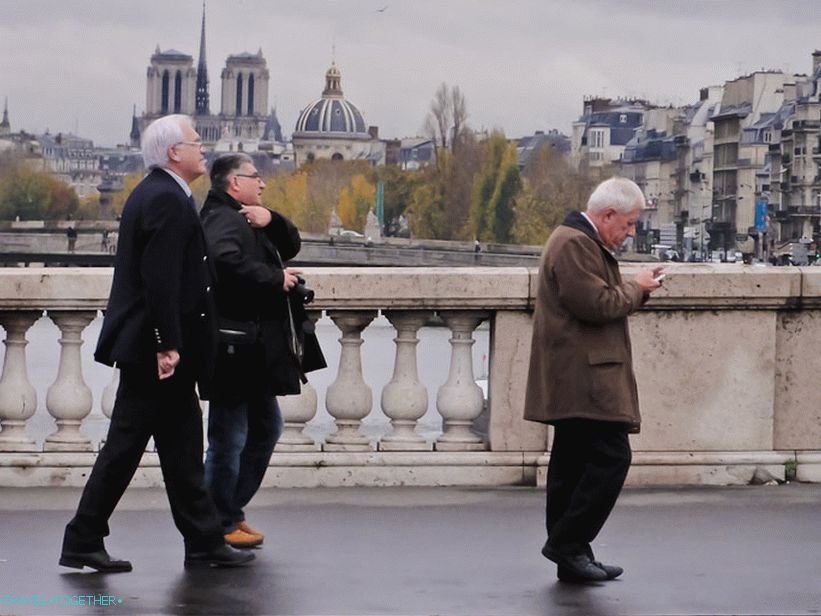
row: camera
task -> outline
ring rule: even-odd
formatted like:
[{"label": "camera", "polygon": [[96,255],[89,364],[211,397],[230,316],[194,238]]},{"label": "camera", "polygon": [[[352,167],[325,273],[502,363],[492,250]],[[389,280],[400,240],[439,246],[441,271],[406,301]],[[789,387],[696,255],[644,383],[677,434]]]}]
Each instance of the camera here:
[{"label": "camera", "polygon": [[312,303],[315,293],[315,291],[305,286],[305,280],[301,276],[297,276],[297,284],[289,291],[301,299],[304,304]]}]

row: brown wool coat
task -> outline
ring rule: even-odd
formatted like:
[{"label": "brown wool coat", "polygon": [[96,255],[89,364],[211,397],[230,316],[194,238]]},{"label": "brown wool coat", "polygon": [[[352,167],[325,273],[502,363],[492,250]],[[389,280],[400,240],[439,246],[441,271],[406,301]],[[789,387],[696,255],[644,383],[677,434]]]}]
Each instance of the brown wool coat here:
[{"label": "brown wool coat", "polygon": [[581,418],[629,423],[634,432],[640,427],[640,415],[627,319],[628,315],[638,309],[647,298],[637,282],[622,282],[617,261],[597,237],[592,227],[580,213],[574,212],[550,235],[543,252],[539,273],[533,327],[531,354],[525,401],[525,419],[545,423],[568,418]]}]

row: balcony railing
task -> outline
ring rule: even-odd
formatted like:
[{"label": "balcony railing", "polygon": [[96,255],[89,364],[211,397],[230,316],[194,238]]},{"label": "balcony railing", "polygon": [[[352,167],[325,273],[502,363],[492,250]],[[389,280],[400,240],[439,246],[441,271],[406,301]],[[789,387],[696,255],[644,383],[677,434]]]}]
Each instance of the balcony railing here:
[{"label": "balcony railing", "polygon": [[[266,485],[530,485],[545,477],[548,429],[522,420],[537,270],[520,268],[310,268],[304,273],[317,294],[311,315],[339,337],[322,343],[330,366],[297,396],[280,397],[286,428],[266,476]],[[812,415],[821,402],[812,355],[820,333],[821,268],[763,268],[707,265],[671,267],[665,285],[631,321],[636,371],[644,417],[643,433],[634,438],[634,466],[629,480],[638,483],[743,483],[764,472],[783,479],[785,463],[796,460],[802,480],[821,480],[821,428]],[[0,390],[0,485],[83,485],[100,443],[88,435],[110,417],[117,381],[116,371],[92,363],[89,356],[111,281],[110,269],[8,268],[0,271],[0,322],[6,334]],[[148,451],[134,481],[145,486],[161,483],[157,454]],[[52,353],[30,361],[26,349],[33,332],[46,338]],[[478,338],[487,361],[487,399],[478,383],[483,363],[474,350]],[[41,440],[32,434],[46,427]]]}]

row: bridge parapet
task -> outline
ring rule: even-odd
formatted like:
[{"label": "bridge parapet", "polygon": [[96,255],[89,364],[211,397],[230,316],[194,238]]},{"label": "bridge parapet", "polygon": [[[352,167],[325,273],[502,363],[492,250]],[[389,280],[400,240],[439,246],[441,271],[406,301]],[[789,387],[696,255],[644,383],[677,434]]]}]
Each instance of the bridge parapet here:
[{"label": "bridge parapet", "polygon": [[[280,398],[287,425],[265,480],[268,485],[526,485],[544,479],[549,441],[547,428],[521,420],[530,343],[531,315],[537,271],[533,268],[475,268],[313,268],[303,273],[317,296],[311,307],[312,318],[328,317],[340,333],[337,349],[326,349],[336,379],[319,393],[309,384],[300,395]],[[794,470],[800,480],[821,481],[821,389],[817,385],[817,341],[821,339],[821,268],[768,268],[738,265],[670,265],[664,287],[630,320],[644,424],[634,441],[634,465],[628,481],[643,484],[736,483],[783,478]],[[88,326],[105,306],[113,270],[105,268],[0,269],[0,322],[6,333],[6,350],[0,382],[0,485],[82,485],[96,454],[97,444],[84,433],[95,403],[109,416],[117,383],[113,369],[108,383],[93,390],[86,384],[87,365],[79,352]],[[26,354],[27,333],[44,314],[60,333],[53,383],[31,382]],[[363,355],[376,353],[392,359],[393,375],[375,391],[362,371]],[[487,399],[479,387],[472,352],[478,328],[489,330]],[[150,486],[162,482],[156,455],[148,451],[134,481]],[[362,345],[379,314],[396,334],[380,348]],[[428,338],[418,335],[433,322],[450,333],[446,353],[426,347]],[[320,410],[331,418],[336,432],[318,436],[305,428]],[[45,414],[56,422],[56,430],[39,443],[29,428]],[[377,412],[390,423],[385,434],[367,434],[362,420]],[[420,422],[433,400],[442,429],[425,433]],[[437,383],[423,382],[419,375],[420,362],[435,362],[442,379]],[[624,266],[624,275],[630,276],[637,266]]]}]

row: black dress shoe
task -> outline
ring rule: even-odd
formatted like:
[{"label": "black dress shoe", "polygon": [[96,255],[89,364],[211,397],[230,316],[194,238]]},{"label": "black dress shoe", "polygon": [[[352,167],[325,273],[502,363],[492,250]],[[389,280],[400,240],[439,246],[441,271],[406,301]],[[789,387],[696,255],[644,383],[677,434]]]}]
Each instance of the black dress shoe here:
[{"label": "black dress shoe", "polygon": [[594,564],[590,558],[586,553],[568,554],[561,553],[546,545],[542,548],[542,554],[547,558],[557,564],[559,568],[559,579],[563,581],[578,583],[584,583],[604,581],[608,579],[607,574],[604,570]]},{"label": "black dress shoe", "polygon": [[231,567],[238,567],[246,565],[255,558],[254,554],[246,550],[239,550],[224,544],[212,550],[205,552],[187,552],[185,557],[184,564],[185,568]]},{"label": "black dress shoe", "polygon": [[128,572],[132,571],[132,565],[129,561],[112,559],[105,549],[102,549],[94,552],[75,552],[63,551],[59,560],[59,564],[63,566],[81,569],[85,566],[105,573]]},{"label": "black dress shoe", "polygon": [[604,564],[596,560],[592,560],[593,564],[606,572],[608,581],[614,579],[620,576],[624,572],[623,568],[615,565],[610,565]]}]

